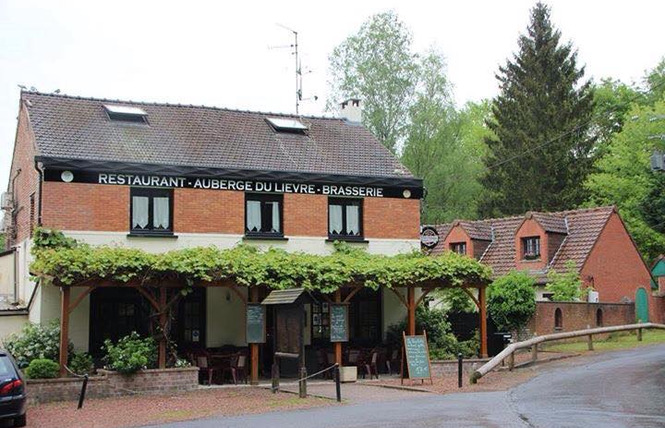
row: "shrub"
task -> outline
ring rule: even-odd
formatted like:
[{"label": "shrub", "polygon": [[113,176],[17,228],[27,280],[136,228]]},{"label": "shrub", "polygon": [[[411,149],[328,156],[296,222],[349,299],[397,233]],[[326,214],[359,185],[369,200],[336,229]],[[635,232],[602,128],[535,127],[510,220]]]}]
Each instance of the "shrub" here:
[{"label": "shrub", "polygon": [[520,271],[513,271],[505,275],[496,279],[490,286],[488,292],[488,310],[492,318],[498,329],[509,331],[515,331],[519,330],[526,325],[535,312],[536,308],[535,299],[535,280],[528,273]]},{"label": "shrub", "polygon": [[93,358],[89,354],[85,353],[74,353],[71,358],[68,366],[71,371],[79,375],[89,374],[94,371],[94,365]]},{"label": "shrub", "polygon": [[186,359],[179,358],[175,361],[174,366],[176,368],[185,368],[190,367],[192,366],[191,362]]},{"label": "shrub", "polygon": [[33,359],[25,370],[25,374],[28,378],[33,379],[48,379],[55,378],[59,376],[59,364],[54,361],[50,359],[41,359]]},{"label": "shrub", "polygon": [[113,344],[109,339],[105,340],[104,345],[106,352],[105,361],[108,369],[117,371],[121,373],[133,373],[139,370],[155,367],[157,360],[157,348],[154,339],[150,338],[141,338],[136,332],[132,332],[131,334],[120,339],[117,344]]},{"label": "shrub", "polygon": [[[450,330],[450,325],[447,319],[446,312],[440,309],[418,306],[416,310],[416,331],[426,330],[430,355],[432,359],[446,359],[457,358],[457,354],[461,352],[465,358],[477,355],[476,346],[470,343],[474,340],[459,342],[455,336]],[[393,349],[401,349],[403,340],[402,334],[406,329],[406,319],[402,322],[389,326],[387,330],[387,343]]]},{"label": "shrub", "polygon": [[[26,324],[20,333],[12,334],[3,342],[6,349],[15,359],[20,368],[24,368],[28,366],[33,359],[49,359],[55,361],[59,361],[59,351],[60,329],[58,320],[54,320],[47,324]],[[69,352],[73,351],[73,345],[70,340],[69,345]]]},{"label": "shrub", "polygon": [[547,275],[548,283],[546,286],[546,291],[553,293],[551,300],[554,301],[578,301],[582,294],[582,286],[583,284],[574,261],[568,260],[565,264],[565,272],[559,273],[554,270],[549,271]]}]

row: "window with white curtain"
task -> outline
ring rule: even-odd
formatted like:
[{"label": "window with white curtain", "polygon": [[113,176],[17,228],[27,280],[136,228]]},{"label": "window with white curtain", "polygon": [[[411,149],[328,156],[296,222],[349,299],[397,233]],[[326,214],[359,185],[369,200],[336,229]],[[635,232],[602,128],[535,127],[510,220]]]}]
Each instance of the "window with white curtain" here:
[{"label": "window with white curtain", "polygon": [[130,229],[132,233],[149,234],[171,234],[173,230],[172,209],[172,189],[131,188],[131,218]]},{"label": "window with white curtain", "polygon": [[283,196],[270,194],[248,194],[246,196],[245,234],[249,236],[283,236],[282,225],[282,214]]},{"label": "window with white curtain", "polygon": [[337,238],[348,239],[362,239],[362,200],[356,199],[330,198],[328,206],[329,228],[329,238],[333,239]]}]

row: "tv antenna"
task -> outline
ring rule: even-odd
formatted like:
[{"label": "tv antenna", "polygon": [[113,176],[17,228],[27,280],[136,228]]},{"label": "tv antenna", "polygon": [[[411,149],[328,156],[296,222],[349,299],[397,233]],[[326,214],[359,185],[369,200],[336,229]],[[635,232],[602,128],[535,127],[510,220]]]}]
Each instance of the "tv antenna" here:
[{"label": "tv antenna", "polygon": [[[303,101],[302,90],[302,75],[303,77],[302,67],[299,55],[298,32],[277,22],[276,25],[292,33],[294,37],[294,44],[268,47],[271,49],[275,49],[288,48],[292,49],[291,53],[295,58],[295,111],[298,116],[301,101]],[[317,100],[318,96],[314,96],[313,99]]]}]

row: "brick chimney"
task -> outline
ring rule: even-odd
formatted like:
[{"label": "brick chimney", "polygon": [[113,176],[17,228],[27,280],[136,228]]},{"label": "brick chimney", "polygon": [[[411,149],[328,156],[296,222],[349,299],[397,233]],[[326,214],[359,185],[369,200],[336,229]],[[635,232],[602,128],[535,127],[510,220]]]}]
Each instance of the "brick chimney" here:
[{"label": "brick chimney", "polygon": [[349,122],[358,123],[362,122],[362,116],[361,103],[360,99],[354,98],[350,98],[340,104],[340,117],[345,120]]}]

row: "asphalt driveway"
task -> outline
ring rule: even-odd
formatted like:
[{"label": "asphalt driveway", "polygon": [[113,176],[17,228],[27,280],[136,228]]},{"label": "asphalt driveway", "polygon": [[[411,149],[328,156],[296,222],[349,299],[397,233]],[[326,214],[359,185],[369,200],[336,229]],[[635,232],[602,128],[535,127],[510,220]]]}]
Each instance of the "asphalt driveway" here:
[{"label": "asphalt driveway", "polygon": [[207,419],[161,425],[170,428],[247,427],[295,428],[302,427],[436,427],[597,427],[665,427],[665,344],[624,351],[599,354],[550,364],[536,378],[508,391],[439,395],[425,394],[377,402],[255,415]]}]

